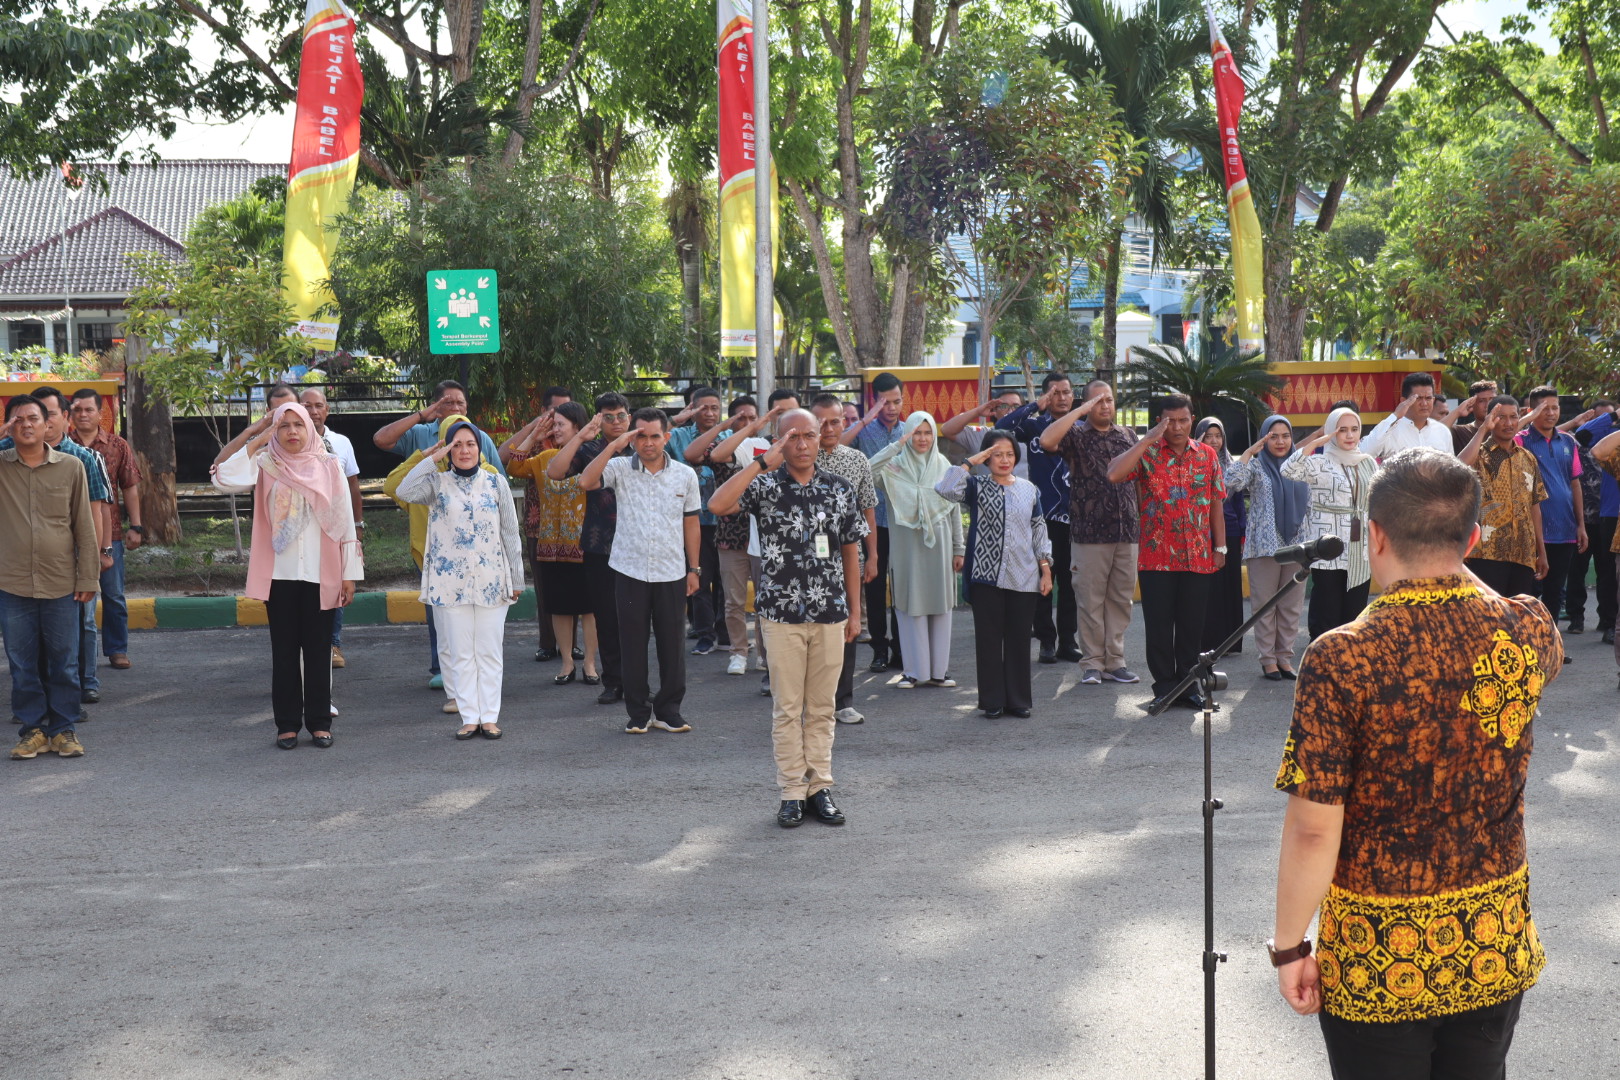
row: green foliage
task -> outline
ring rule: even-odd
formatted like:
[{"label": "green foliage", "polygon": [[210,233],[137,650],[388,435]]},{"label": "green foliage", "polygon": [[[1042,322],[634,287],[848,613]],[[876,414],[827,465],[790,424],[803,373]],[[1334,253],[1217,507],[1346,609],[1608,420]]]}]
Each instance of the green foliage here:
[{"label": "green foliage", "polygon": [[281,290],[281,263],[257,261],[244,255],[215,231],[205,230],[190,237],[186,261],[177,262],[155,254],[135,254],[128,258],[143,280],[128,299],[127,333],[147,340],[149,348],[139,368],[150,389],[177,411],[205,415],[213,426],[217,419],[213,404],[242,394],[306,359],[313,351],[307,339],[286,332],[297,321]]},{"label": "green foliage", "polygon": [[555,382],[572,386],[579,395],[615,386],[637,367],[661,367],[680,348],[677,283],[671,275],[659,201],[641,187],[625,188],[614,201],[598,197],[584,180],[521,167],[513,170],[483,169],[431,176],[425,182],[420,221],[413,224],[401,196],[391,192],[358,193],[343,224],[344,242],[333,265],[333,288],[346,318],[341,343],[348,348],[384,354],[414,365],[424,383],[459,375],[461,357],[427,354],[425,276],[430,269],[490,267],[499,272],[502,352],[471,357],[472,398],[497,413],[527,414],[536,388]]},{"label": "green foliage", "polygon": [[282,264],[285,229],[285,182],[281,181],[283,192],[279,198],[268,198],[255,191],[250,191],[233,200],[206,208],[192,225],[191,243],[221,244],[253,267]]},{"label": "green foliage", "polygon": [[[81,381],[99,379],[101,375],[100,354],[88,349],[73,357],[55,353],[43,346],[31,346],[9,352],[0,352],[0,378],[27,380]],[[50,364],[50,372],[45,372],[44,366],[47,360]]]},{"label": "green foliage", "polygon": [[1217,342],[1206,334],[1200,336],[1196,350],[1190,354],[1172,345],[1156,344],[1134,347],[1127,383],[1126,401],[1146,406],[1152,398],[1171,392],[1184,393],[1192,399],[1194,416],[1215,414],[1218,399],[1237,403],[1258,423],[1270,410],[1261,397],[1281,391],[1283,379],[1271,373],[1262,352]]},{"label": "green foliage", "polygon": [[1612,211],[1620,201],[1620,166],[1574,167],[1544,144],[1524,145],[1510,156],[1446,154],[1447,166],[1414,174],[1402,192],[1405,225],[1391,254],[1391,280],[1404,339],[1417,346],[1448,349],[1469,343],[1489,356],[1488,367],[1518,381],[1551,381],[1570,390],[1607,387],[1617,374],[1615,345],[1620,339],[1620,232]]}]

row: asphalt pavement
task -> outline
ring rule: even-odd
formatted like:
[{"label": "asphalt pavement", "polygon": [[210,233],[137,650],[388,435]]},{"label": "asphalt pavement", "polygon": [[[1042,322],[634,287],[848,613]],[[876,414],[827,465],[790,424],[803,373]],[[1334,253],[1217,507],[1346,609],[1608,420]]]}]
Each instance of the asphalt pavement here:
[{"label": "asphalt pavement", "polygon": [[[0,897],[11,914],[4,982],[5,1078],[139,1080],[582,1077],[666,1080],[1157,1078],[1202,1076],[1201,740],[1192,712],[1148,717],[1146,686],[1079,686],[1077,665],[1036,666],[1036,715],[987,721],[974,708],[970,612],[956,613],[954,689],[896,689],[897,674],[858,676],[857,704],[869,721],[838,728],[833,771],[847,827],[777,828],[767,702],[755,676],[727,677],[724,656],[689,657],[688,734],[625,735],[623,706],[597,706],[594,687],[550,685],[555,664],[535,664],[533,624],[508,631],[503,740],[460,742],[426,682],[424,630],[397,626],[347,628],[332,750],[272,748],[266,631],[251,628],[135,633],[130,671],[101,670],[104,699],[81,729],[86,757],[6,762],[2,795],[14,833]],[[1527,999],[1509,1066],[1514,1078],[1620,1077],[1620,753],[1620,703],[1611,651],[1591,633],[1568,640],[1574,661],[1543,697],[1527,798],[1534,909],[1550,965]],[[1283,796],[1271,790],[1291,707],[1291,684],[1262,681],[1252,653],[1225,662],[1233,680],[1216,721],[1216,946],[1230,955],[1217,976],[1219,1075],[1236,1078],[1327,1077],[1318,1029],[1282,1004],[1262,945],[1269,932]],[[1128,638],[1128,662],[1144,671],[1139,621]]]}]

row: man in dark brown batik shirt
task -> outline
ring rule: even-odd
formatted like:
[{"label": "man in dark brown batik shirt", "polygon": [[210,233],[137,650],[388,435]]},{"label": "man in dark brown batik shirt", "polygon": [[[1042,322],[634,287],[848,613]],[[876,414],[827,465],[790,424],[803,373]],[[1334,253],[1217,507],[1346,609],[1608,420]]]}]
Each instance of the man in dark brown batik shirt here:
[{"label": "man in dark brown batik shirt", "polygon": [[[1372,484],[1368,550],[1375,578],[1390,584],[1360,618],[1317,639],[1305,655],[1277,786],[1291,795],[1283,835],[1273,956],[1284,997],[1300,1013],[1320,1012],[1334,1077],[1499,1076],[1524,992],[1546,963],[1530,912],[1522,801],[1539,695],[1563,664],[1560,638],[1546,609],[1537,600],[1501,597],[1465,571],[1462,557],[1476,538],[1481,489],[1474,469],[1432,449],[1411,449],[1388,459]],[[1319,946],[1312,957],[1303,936],[1319,904]]]}]

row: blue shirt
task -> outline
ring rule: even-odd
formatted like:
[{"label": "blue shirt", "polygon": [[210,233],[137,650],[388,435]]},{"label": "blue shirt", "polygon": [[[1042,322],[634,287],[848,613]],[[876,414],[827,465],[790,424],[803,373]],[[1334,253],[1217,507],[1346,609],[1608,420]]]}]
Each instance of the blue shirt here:
[{"label": "blue shirt", "polygon": [[[699,517],[701,525],[716,525],[717,519],[708,509],[708,501],[716,489],[714,473],[708,466],[692,466],[685,460],[685,451],[701,432],[695,423],[671,429],[666,451],[671,458],[696,470],[698,474],[701,498]],[[717,436],[716,441],[722,440],[723,436]]]},{"label": "blue shirt", "polygon": [[[1601,470],[1601,500],[1598,512],[1599,517],[1620,518],[1620,483],[1606,470]],[[1607,413],[1581,426],[1578,430],[1590,432],[1594,446],[1603,438],[1620,428],[1620,420],[1616,419],[1616,413]]]},{"label": "blue shirt", "polygon": [[[407,457],[417,451],[427,451],[439,442],[439,423],[425,423],[412,426],[394,443],[393,452],[402,457]],[[490,437],[480,429],[474,429],[478,431],[480,447],[486,461],[493,466],[505,477],[506,472],[495,445]]]},{"label": "blue shirt", "polygon": [[[111,486],[100,454],[81,445],[69,437],[65,437],[53,449],[78,459],[86,471],[90,501],[95,502],[112,502]],[[15,444],[10,436],[0,440],[0,451],[13,448]]]},{"label": "blue shirt", "polygon": [[[856,436],[854,444],[869,460],[889,446],[899,441],[903,433],[903,423],[898,419],[892,427],[885,427],[879,416],[862,427]],[[888,528],[886,495],[880,486],[877,490],[878,502],[874,512],[876,527]]]},{"label": "blue shirt", "polygon": [[1515,440],[1536,457],[1548,498],[1540,504],[1545,544],[1572,544],[1577,542],[1577,528],[1572,490],[1574,481],[1580,474],[1577,443],[1570,434],[1555,431],[1552,439],[1544,438],[1534,427],[1519,432]]},{"label": "blue shirt", "polygon": [[1044,519],[1066,524],[1070,523],[1070,476],[1068,466],[1060,450],[1055,453],[1045,451],[1040,445],[1040,435],[1056,418],[1046,413],[1037,412],[1037,405],[1032,401],[1009,413],[996,424],[998,428],[1011,431],[1025,445],[1029,466],[1029,478],[1041,492],[1041,508]]}]

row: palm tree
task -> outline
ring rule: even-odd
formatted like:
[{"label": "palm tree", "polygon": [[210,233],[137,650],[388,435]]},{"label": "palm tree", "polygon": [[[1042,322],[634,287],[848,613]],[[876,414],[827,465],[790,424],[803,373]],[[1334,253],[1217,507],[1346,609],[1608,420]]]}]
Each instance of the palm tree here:
[{"label": "palm tree", "polygon": [[1192,399],[1195,416],[1228,413],[1233,405],[1247,413],[1251,423],[1259,423],[1271,410],[1262,397],[1282,391],[1284,380],[1270,371],[1262,350],[1240,348],[1200,334],[1196,351],[1189,353],[1174,346],[1156,343],[1132,348],[1133,358],[1126,401],[1146,406],[1152,398],[1171,392],[1181,392]]},{"label": "palm tree", "polygon": [[[1201,20],[1198,0],[1160,0],[1128,15],[1111,0],[1068,0],[1070,24],[1049,34],[1045,52],[1077,83],[1099,78],[1110,88],[1123,125],[1140,144],[1139,171],[1129,192],[1131,209],[1142,217],[1154,234],[1154,262],[1174,239],[1176,214],[1172,192],[1175,169],[1168,155],[1180,148],[1197,149],[1207,163],[1219,161],[1217,132],[1183,91],[1183,76],[1209,56],[1209,35]],[[1124,225],[1111,225],[1105,246],[1103,332],[1099,369],[1112,368],[1114,355]]]}]

